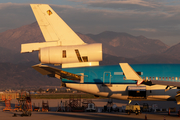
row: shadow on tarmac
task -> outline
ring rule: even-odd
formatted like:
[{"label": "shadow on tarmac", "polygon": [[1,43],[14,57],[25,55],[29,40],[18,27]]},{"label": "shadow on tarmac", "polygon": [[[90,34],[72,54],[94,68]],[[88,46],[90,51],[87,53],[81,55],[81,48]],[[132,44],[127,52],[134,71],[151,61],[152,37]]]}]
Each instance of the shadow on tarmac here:
[{"label": "shadow on tarmac", "polygon": [[88,113],[84,112],[75,114],[77,113],[75,112],[71,113],[73,112],[68,113],[64,112],[53,113],[47,112],[49,113],[37,113],[40,114],[47,114],[51,115],[60,116],[67,117],[69,119],[83,119],[98,120],[107,120],[105,119],[111,120],[109,119],[117,120],[121,119],[122,120],[144,120],[144,117],[143,119],[139,118],[133,118],[129,116],[128,115],[124,117],[119,114],[111,113],[96,113],[98,114],[92,113]]}]

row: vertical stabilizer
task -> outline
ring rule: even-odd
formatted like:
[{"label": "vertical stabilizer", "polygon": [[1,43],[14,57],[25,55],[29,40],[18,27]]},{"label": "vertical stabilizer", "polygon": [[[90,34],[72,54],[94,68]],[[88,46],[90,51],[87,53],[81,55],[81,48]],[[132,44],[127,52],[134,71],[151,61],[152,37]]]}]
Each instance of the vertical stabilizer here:
[{"label": "vertical stabilizer", "polygon": [[59,45],[79,45],[84,44],[84,43],[78,35],[64,22],[50,6],[46,4],[31,4],[31,7],[33,11],[39,25],[45,39],[45,41],[58,41],[59,43]]}]

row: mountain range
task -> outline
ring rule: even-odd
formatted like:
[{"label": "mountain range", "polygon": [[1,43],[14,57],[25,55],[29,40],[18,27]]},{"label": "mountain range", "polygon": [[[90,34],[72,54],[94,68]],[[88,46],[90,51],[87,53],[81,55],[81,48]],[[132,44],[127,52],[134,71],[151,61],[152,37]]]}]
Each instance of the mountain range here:
[{"label": "mountain range", "polygon": [[[0,72],[1,76],[0,81],[1,79],[0,89],[14,88],[12,87],[19,88],[34,86],[37,87],[51,85],[49,86],[53,86],[59,84],[59,80],[50,79],[47,77],[41,75],[30,67],[33,65],[39,63],[38,58],[37,52],[25,54],[20,54],[21,44],[26,43],[41,42],[45,42],[42,34],[36,21],[34,23],[20,27],[20,28],[8,30],[4,32],[0,33],[0,68],[1,66]],[[127,33],[109,31],[105,31],[98,34],[87,34],[77,33],[82,40],[87,43],[102,43],[103,47],[103,61],[100,62],[100,65],[108,65],[117,64],[121,62],[127,62],[131,64],[150,63],[180,63],[180,53],[179,55],[180,47],[180,43],[170,47],[161,41],[156,39],[151,39],[141,35],[139,36],[134,36]]]}]

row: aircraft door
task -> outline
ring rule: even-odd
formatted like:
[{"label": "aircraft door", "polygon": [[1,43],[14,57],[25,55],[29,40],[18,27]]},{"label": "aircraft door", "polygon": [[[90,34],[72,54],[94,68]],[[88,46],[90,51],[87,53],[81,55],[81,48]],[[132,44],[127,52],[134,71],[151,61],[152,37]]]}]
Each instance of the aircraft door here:
[{"label": "aircraft door", "polygon": [[112,83],[111,82],[111,73],[109,72],[104,72],[103,79],[103,83],[108,84]]}]

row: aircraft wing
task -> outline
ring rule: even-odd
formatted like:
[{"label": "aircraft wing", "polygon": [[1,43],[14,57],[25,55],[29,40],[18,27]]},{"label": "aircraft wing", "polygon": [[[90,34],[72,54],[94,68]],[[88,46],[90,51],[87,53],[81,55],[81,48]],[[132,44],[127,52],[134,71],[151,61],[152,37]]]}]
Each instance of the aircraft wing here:
[{"label": "aircraft wing", "polygon": [[180,87],[180,82],[172,81],[166,81],[154,80],[150,80],[152,83],[153,84],[165,85],[170,86]]},{"label": "aircraft wing", "polygon": [[59,79],[62,78],[64,78],[70,80],[80,80],[81,76],[79,75],[67,72],[60,69],[59,69],[45,65],[38,64],[31,67],[33,68],[43,75],[47,75],[51,77],[55,77]]},{"label": "aircraft wing", "polygon": [[[137,80],[137,85],[139,85],[144,81],[145,84],[147,82],[143,80],[134,70],[128,63],[119,63],[124,73],[127,80]],[[180,82],[172,81],[167,81],[153,80],[148,80],[151,84],[155,84],[162,85],[171,86],[180,87]]]},{"label": "aircraft wing", "polygon": [[31,7],[38,23],[41,30],[46,41],[46,42],[59,41],[59,44],[62,45],[79,45],[84,44],[83,40],[67,25],[49,5],[45,4],[30,4]]},{"label": "aircraft wing", "polygon": [[140,85],[143,81],[143,80],[133,69],[128,63],[119,63],[122,69],[122,70],[124,73],[127,80],[136,80],[137,81],[137,85]]}]

